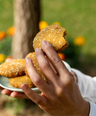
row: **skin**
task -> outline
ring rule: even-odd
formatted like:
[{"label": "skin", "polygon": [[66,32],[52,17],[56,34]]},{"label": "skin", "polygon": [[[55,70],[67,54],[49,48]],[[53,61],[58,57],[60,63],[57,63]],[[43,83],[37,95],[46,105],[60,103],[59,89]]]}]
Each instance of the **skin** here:
[{"label": "skin", "polygon": [[[51,63],[51,66],[41,50],[42,49],[36,48],[35,52],[37,60],[41,69],[45,75],[48,81],[49,82],[44,81],[37,72],[30,58],[26,58],[26,65],[28,73],[30,77],[33,82],[40,90],[42,92],[41,95],[35,92],[29,88],[26,84],[22,84],[21,87],[24,92],[25,93],[12,92],[8,90],[4,89],[2,92],[2,94],[6,94],[12,96],[10,97],[24,98],[28,98],[32,100],[34,102],[39,105],[40,108],[49,114],[53,116],[89,116],[90,105],[89,104],[86,100],[85,101],[81,95],[77,82],[75,74],[71,72],[69,72],[56,52],[53,48],[48,42],[44,41],[42,43],[42,48],[45,53],[50,61]],[[51,67],[52,64],[55,69],[55,72],[52,66]]]}]

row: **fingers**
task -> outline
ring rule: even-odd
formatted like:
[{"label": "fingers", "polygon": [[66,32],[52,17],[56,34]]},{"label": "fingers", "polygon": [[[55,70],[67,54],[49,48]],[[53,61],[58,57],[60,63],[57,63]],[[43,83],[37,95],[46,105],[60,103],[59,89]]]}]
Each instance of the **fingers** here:
[{"label": "fingers", "polygon": [[42,48],[44,52],[45,52],[47,56],[50,60],[56,69],[56,70],[60,76],[61,73],[61,75],[67,72],[68,73],[69,72],[63,63],[61,59],[51,45],[52,44],[50,44],[46,41],[42,41]]},{"label": "fingers", "polygon": [[23,93],[13,91],[15,92],[13,92],[9,90],[5,89],[3,89],[1,93],[5,95],[9,95],[8,96],[20,99],[28,99],[28,97]]},{"label": "fingers", "polygon": [[54,82],[55,86],[57,81],[57,85],[60,81],[60,84],[62,81],[63,86],[67,85],[68,84],[73,83],[74,79],[73,80],[72,75],[68,70],[64,64],[61,59],[58,55],[56,51],[55,51],[51,45],[52,44],[50,44],[46,41],[42,41],[42,48],[45,53],[46,53],[47,57],[48,57],[55,68],[57,72],[57,74],[60,79]]},{"label": "fingers", "polygon": [[12,97],[14,97],[20,99],[29,99],[28,96],[27,96],[23,93],[17,92],[13,92],[9,95]]},{"label": "fingers", "polygon": [[13,92],[12,91],[5,89],[3,89],[1,93],[5,95],[9,95]]},{"label": "fingers", "polygon": [[[40,68],[43,72],[47,79],[48,80],[53,83],[58,80],[56,79],[58,78],[55,72],[53,71],[52,66],[51,67],[48,61],[45,57],[41,49],[37,48],[35,51],[36,57],[39,64]],[[56,78],[53,78],[54,77]]]},{"label": "fingers", "polygon": [[42,96],[41,96],[37,93],[35,92],[29,87],[25,84],[23,84],[22,83],[21,88],[28,97],[34,102],[39,105],[43,105],[46,104],[46,99]]},{"label": "fingers", "polygon": [[35,86],[39,88],[40,90],[41,91],[47,95],[48,95],[48,92],[46,90],[50,91],[49,90],[49,88],[47,82],[44,82],[46,81],[42,79],[35,68],[30,58],[26,58],[26,67],[29,75],[32,81],[35,85]]}]

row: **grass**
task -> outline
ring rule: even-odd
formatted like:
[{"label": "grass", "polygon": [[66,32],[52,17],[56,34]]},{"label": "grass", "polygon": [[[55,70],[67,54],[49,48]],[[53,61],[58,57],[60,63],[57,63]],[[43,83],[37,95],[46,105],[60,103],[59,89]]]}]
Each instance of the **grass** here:
[{"label": "grass", "polygon": [[11,26],[13,26],[13,0],[0,0],[0,31],[7,31],[7,29]]},{"label": "grass", "polygon": [[[90,71],[96,68],[96,64],[95,60],[96,54],[96,20],[96,5],[95,7],[96,1],[94,0],[83,0],[85,1],[79,0],[51,0],[45,1],[47,0],[42,0],[42,15],[41,20],[43,20],[47,21],[49,25],[53,23],[54,22],[60,22],[62,27],[65,27],[67,31],[68,35],[67,35],[66,39],[69,38],[73,39],[77,37],[78,36],[84,36],[86,39],[86,43],[81,49],[81,60],[82,66],[81,64],[80,70],[88,74],[92,73]],[[96,75],[95,71],[94,72]]]},{"label": "grass", "polygon": [[[13,0],[0,0],[0,31],[5,31],[6,33],[9,27],[13,26]],[[11,55],[11,40],[12,38],[8,36],[6,38],[0,41],[0,54],[4,54],[6,57]]]},{"label": "grass", "polygon": [[[95,64],[93,60],[95,58],[96,54],[96,34],[96,8],[95,3],[96,5],[96,0],[60,0],[40,0],[41,2],[41,20],[47,21],[49,25],[50,25],[55,22],[60,22],[62,27],[66,28],[68,34],[66,38],[66,39],[68,38],[73,39],[77,37],[78,36],[84,36],[86,39],[86,43],[81,49],[82,53],[81,56],[84,55],[84,57],[82,61],[86,61],[95,66],[96,66],[96,62]],[[13,0],[0,0],[0,31],[7,31],[8,28],[13,25]],[[2,50],[3,51],[5,51],[0,48],[0,54]],[[0,46],[1,46],[2,45],[0,41]],[[7,41],[6,39],[6,41],[5,44]]]},{"label": "grass", "polygon": [[[42,17],[41,19],[46,21],[50,24],[51,24],[56,21],[61,23],[62,26],[66,28],[68,35],[70,38],[74,38],[78,36],[83,36],[85,37],[87,41],[86,40],[86,45],[84,46],[82,51],[85,53],[87,53],[92,52],[90,53],[95,54],[95,50],[94,49],[96,45],[95,46],[96,30],[96,14],[95,16],[96,9],[95,5],[96,1],[95,0],[89,1],[91,0],[83,0],[85,1],[77,0],[71,0],[67,1],[63,0],[59,0],[59,3],[58,0],[50,0],[48,1],[42,0],[43,5],[42,6]],[[91,49],[88,49],[90,45],[92,45]]]},{"label": "grass", "polygon": [[7,56],[11,56],[11,42],[12,38],[8,36],[7,38],[2,40],[0,43],[0,54],[4,54],[7,58]]}]

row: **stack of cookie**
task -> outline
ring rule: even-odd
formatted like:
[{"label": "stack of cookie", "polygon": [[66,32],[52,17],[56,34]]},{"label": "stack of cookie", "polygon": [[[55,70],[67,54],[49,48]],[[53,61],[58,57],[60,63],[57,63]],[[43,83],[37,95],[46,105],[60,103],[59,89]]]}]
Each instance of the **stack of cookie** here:
[{"label": "stack of cookie", "polygon": [[[9,82],[11,86],[18,88],[20,88],[21,84],[25,83],[26,84],[31,88],[35,86],[34,85],[31,80],[29,76],[28,75],[25,64],[25,59],[15,59],[4,63],[0,65],[0,75],[7,77],[9,77]],[[65,39],[66,33],[66,32],[65,28],[60,27],[58,24],[56,24],[48,26],[42,30],[38,33],[37,34],[34,39],[33,41],[33,45],[34,49],[39,48],[41,48],[42,50],[41,44],[43,40],[45,40],[49,42],[54,48],[57,52],[60,52],[67,48],[69,44],[68,43]],[[29,57],[31,58],[36,69],[43,79],[45,80],[45,77],[43,73],[39,67],[38,63],[35,56],[35,52],[31,53],[30,53],[25,57]]]}]

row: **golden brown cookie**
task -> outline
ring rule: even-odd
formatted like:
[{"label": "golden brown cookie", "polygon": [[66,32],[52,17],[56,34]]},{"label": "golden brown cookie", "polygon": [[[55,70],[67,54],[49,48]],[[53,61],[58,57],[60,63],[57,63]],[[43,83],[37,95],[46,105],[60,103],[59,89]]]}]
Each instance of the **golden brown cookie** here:
[{"label": "golden brown cookie", "polygon": [[43,48],[41,46],[41,42],[44,40],[48,41],[54,48],[57,52],[60,52],[67,48],[69,44],[68,43],[65,39],[65,37],[67,34],[65,28],[60,27],[58,24],[56,24],[48,26],[39,32],[35,37],[33,41],[33,45],[34,49],[39,48]]},{"label": "golden brown cookie", "polygon": [[9,78],[9,82],[11,86],[18,88],[21,88],[21,84],[23,84],[23,83],[28,85],[30,88],[34,87],[34,85],[31,80],[28,76],[24,75],[24,76],[15,77],[13,78]]},{"label": "golden brown cookie", "polygon": [[25,74],[25,59],[16,59],[6,62],[4,62],[4,63],[0,65],[0,75],[8,77],[15,77],[20,76]]},{"label": "golden brown cookie", "polygon": [[[35,54],[35,52],[31,53],[30,53],[25,57],[27,57],[31,58],[32,62],[33,62],[34,66],[41,77],[45,80],[46,80],[45,76],[41,70],[37,61]],[[25,72],[27,76],[29,76],[26,68],[25,67]]]}]

